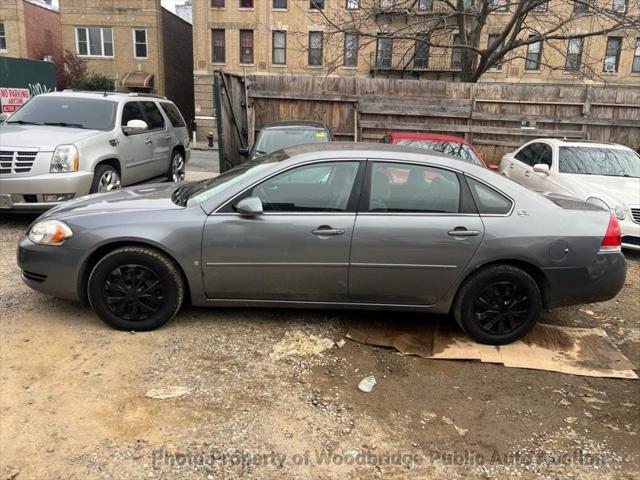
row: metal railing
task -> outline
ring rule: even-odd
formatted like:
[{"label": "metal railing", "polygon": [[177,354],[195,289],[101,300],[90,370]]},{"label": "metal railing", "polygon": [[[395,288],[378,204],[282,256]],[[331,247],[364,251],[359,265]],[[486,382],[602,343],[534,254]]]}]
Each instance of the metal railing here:
[{"label": "metal railing", "polygon": [[371,54],[370,63],[371,70],[378,71],[395,71],[418,72],[458,72],[462,70],[462,66],[456,55],[449,54],[421,55],[416,55],[413,51],[404,53],[395,53],[390,55],[386,55],[380,52]]}]

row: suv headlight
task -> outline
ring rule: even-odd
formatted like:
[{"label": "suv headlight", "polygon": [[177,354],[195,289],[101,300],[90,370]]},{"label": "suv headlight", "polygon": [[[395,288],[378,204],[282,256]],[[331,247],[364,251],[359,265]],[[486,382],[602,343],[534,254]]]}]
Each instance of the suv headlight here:
[{"label": "suv headlight", "polygon": [[73,172],[78,171],[79,157],[77,148],[73,145],[61,145],[56,148],[52,158],[50,172],[54,173]]},{"label": "suv headlight", "polygon": [[65,240],[73,236],[73,233],[69,227],[63,222],[56,220],[43,220],[33,225],[29,232],[28,237],[31,241],[37,244],[58,246],[63,244]]}]

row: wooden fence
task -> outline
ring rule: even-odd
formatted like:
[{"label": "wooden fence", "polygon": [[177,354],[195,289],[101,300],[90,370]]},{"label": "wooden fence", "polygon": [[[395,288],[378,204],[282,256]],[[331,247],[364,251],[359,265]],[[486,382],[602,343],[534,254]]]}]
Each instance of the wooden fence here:
[{"label": "wooden fence", "polygon": [[379,78],[250,75],[246,77],[229,76],[228,82],[241,82],[245,89],[245,104],[238,107],[246,117],[246,142],[251,145],[256,132],[267,123],[280,120],[313,120],[325,122],[332,130],[337,140],[356,141],[378,141],[384,134],[396,131],[429,132],[459,135],[476,145],[488,162],[497,162],[506,153],[534,138],[547,137],[592,140],[620,143],[635,149],[640,145],[640,86],[612,86],[549,84],[482,83],[477,84],[422,80],[402,80]]}]

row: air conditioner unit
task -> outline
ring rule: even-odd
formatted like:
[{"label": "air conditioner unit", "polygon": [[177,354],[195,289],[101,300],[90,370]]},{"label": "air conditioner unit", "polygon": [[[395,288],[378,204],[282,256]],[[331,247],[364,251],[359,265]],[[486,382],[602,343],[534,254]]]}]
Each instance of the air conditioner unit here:
[{"label": "air conditioner unit", "polygon": [[615,73],[616,71],[616,66],[615,64],[605,63],[604,66],[604,72],[609,73]]}]

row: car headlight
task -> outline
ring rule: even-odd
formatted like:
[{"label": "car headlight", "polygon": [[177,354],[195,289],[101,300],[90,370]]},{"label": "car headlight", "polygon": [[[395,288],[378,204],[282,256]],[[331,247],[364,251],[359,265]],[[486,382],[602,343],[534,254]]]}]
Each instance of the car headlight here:
[{"label": "car headlight", "polygon": [[601,199],[597,197],[588,197],[587,202],[591,204],[602,208],[608,211],[610,210],[609,206]]},{"label": "car headlight", "polygon": [[63,222],[56,220],[43,220],[33,225],[29,232],[28,236],[31,241],[38,244],[58,246],[63,244],[65,240],[72,237],[73,233],[69,227]]},{"label": "car headlight", "polygon": [[54,173],[73,172],[78,171],[79,157],[77,148],[73,145],[61,145],[56,148],[52,158],[50,172]]},{"label": "car headlight", "polygon": [[624,220],[626,217],[626,213],[623,207],[619,205],[618,205],[614,208],[614,212],[618,220]]}]

